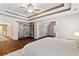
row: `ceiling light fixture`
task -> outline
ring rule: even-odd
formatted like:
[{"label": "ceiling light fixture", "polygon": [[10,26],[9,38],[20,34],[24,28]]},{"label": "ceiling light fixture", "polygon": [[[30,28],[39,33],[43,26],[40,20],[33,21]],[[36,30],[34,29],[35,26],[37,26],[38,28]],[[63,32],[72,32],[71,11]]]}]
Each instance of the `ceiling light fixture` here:
[{"label": "ceiling light fixture", "polygon": [[30,2],[27,6],[28,10],[26,11],[30,12],[33,12],[33,6]]},{"label": "ceiling light fixture", "polygon": [[30,3],[29,4],[25,6],[21,6],[22,9],[23,7],[26,11],[34,14],[38,11],[39,11],[39,9],[34,7],[34,5]]},{"label": "ceiling light fixture", "polygon": [[34,12],[30,9],[28,9],[28,12]]}]

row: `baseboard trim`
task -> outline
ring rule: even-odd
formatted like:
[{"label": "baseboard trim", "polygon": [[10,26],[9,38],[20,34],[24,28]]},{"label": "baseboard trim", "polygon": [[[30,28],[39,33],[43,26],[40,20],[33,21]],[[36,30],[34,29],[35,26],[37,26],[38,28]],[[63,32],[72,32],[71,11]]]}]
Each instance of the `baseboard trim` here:
[{"label": "baseboard trim", "polygon": [[48,37],[55,37],[57,36],[47,35],[45,36],[40,37],[37,39],[40,39]]},{"label": "baseboard trim", "polygon": [[31,36],[28,37],[18,38],[19,39],[31,38],[35,38],[33,37],[29,37]]}]

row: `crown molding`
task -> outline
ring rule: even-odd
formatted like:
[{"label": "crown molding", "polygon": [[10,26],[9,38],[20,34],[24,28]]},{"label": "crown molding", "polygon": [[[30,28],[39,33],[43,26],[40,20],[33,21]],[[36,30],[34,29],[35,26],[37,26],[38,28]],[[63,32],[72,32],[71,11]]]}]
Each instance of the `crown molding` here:
[{"label": "crown molding", "polygon": [[27,18],[26,15],[23,14],[15,11],[9,10],[4,11],[7,13],[8,13],[18,16],[22,17]]},{"label": "crown molding", "polygon": [[34,20],[40,18],[52,15],[59,13],[60,13],[71,10],[71,6],[70,8],[65,9],[55,12],[47,14],[40,16],[30,19],[29,18],[29,22],[30,20]]},{"label": "crown molding", "polygon": [[7,16],[14,18],[16,18],[22,20],[26,20],[27,21],[29,19],[22,17],[12,14],[8,13],[4,11],[0,10],[0,14]]},{"label": "crown molding", "polygon": [[50,8],[39,13],[26,17],[29,18],[40,15],[41,14],[54,10],[64,6],[64,2],[63,4],[61,4],[57,6]]}]

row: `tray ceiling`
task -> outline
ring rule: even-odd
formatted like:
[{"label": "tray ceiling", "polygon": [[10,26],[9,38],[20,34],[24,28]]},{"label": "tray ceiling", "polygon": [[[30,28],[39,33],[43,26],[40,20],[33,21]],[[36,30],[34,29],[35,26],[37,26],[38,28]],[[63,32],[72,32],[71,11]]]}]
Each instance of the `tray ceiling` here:
[{"label": "tray ceiling", "polygon": [[[35,3],[31,4],[35,7],[33,8],[38,8],[40,10],[38,11],[37,11],[35,15],[33,13],[27,12],[25,8],[21,8],[23,5],[23,7],[27,6],[28,3],[0,3],[0,11],[6,12],[6,13],[18,16],[25,18],[32,19],[30,20],[35,19],[42,17],[44,17],[44,15],[50,14],[52,15],[53,14],[58,12],[59,11],[66,10],[64,9],[69,9],[70,8],[70,4],[58,3]],[[51,14],[51,13],[52,13],[52,14]]]}]

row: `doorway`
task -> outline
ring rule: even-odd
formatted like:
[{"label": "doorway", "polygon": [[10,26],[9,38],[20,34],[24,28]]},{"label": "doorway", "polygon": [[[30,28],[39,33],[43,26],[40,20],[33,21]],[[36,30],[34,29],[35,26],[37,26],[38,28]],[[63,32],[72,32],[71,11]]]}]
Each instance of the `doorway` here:
[{"label": "doorway", "polygon": [[0,36],[6,36],[7,30],[7,25],[5,24],[0,24]]},{"label": "doorway", "polygon": [[53,21],[52,23],[51,21],[47,28],[47,35],[50,36],[55,37],[56,35],[55,31],[56,21]]}]

